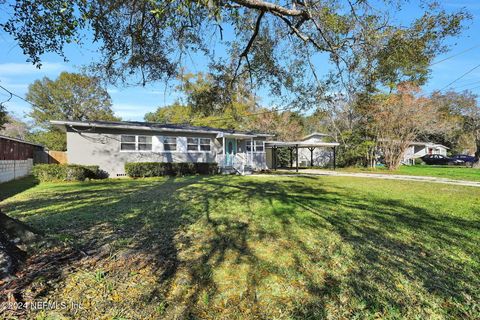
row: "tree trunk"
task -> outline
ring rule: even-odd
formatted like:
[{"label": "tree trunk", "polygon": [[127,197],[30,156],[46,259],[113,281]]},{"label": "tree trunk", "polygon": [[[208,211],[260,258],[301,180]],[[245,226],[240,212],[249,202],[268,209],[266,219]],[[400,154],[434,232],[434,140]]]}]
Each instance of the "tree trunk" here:
[{"label": "tree trunk", "polygon": [[477,138],[475,139],[476,149],[475,154],[476,160],[477,161],[473,163],[472,167],[475,168],[480,169],[480,138],[477,133]]},{"label": "tree trunk", "polygon": [[0,282],[10,276],[17,271],[21,264],[25,261],[27,254],[26,252],[31,244],[38,242],[39,237],[36,232],[25,224],[15,219],[13,219],[0,212]]}]

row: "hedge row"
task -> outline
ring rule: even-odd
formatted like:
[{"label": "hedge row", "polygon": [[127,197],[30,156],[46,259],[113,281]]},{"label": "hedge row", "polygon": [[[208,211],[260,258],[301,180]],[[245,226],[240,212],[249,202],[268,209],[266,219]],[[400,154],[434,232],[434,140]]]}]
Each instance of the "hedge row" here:
[{"label": "hedge row", "polygon": [[32,173],[38,180],[42,182],[57,181],[83,181],[86,179],[102,179],[108,176],[104,171],[100,170],[98,166],[88,166],[60,164],[37,164],[32,168]]},{"label": "hedge row", "polygon": [[218,167],[216,163],[174,163],[152,162],[137,162],[133,163],[125,163],[125,170],[128,176],[133,177],[145,177],[168,176],[179,176],[201,174],[214,174],[218,173]]}]

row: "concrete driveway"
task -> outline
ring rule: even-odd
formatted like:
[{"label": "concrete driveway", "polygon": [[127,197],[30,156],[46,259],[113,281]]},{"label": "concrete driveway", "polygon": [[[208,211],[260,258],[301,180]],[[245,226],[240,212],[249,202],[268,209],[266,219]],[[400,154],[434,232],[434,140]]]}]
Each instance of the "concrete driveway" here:
[{"label": "concrete driveway", "polygon": [[480,187],[480,182],[464,180],[456,180],[452,179],[435,177],[425,176],[414,176],[406,175],[371,173],[353,173],[334,171],[325,170],[319,169],[300,169],[298,173],[293,170],[282,170],[284,169],[276,171],[282,173],[282,175],[293,176],[334,176],[351,177],[364,178],[383,179],[392,180],[411,181],[426,182],[446,184],[455,185],[465,186]]}]

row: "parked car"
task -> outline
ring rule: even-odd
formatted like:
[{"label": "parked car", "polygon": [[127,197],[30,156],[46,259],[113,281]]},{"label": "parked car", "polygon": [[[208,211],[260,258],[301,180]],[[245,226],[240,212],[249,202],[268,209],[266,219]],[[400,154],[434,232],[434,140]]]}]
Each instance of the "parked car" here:
[{"label": "parked car", "polygon": [[420,158],[428,165],[446,165],[452,162],[453,161],[449,158],[439,154],[433,154],[429,155],[426,155]]},{"label": "parked car", "polygon": [[473,164],[476,160],[477,159],[473,156],[461,154],[460,155],[456,155],[451,158],[454,163],[461,164]]}]

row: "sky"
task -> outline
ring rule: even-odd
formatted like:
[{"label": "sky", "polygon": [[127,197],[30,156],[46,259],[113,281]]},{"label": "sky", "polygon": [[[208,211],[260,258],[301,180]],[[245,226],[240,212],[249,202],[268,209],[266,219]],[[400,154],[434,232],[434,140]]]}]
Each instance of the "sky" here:
[{"label": "sky", "polygon": [[[454,81],[470,70],[480,64],[480,0],[441,0],[443,7],[448,11],[453,11],[465,7],[473,15],[473,19],[467,22],[468,28],[458,37],[447,42],[452,46],[450,52],[437,57],[432,67],[432,73],[428,82],[423,88],[423,92],[427,94],[432,91],[442,89],[455,81],[450,87],[456,90],[463,90],[468,89],[480,95],[480,67],[471,72],[460,80]],[[43,57],[43,65],[41,69],[37,69],[30,63],[26,62],[27,58],[10,35],[0,29],[0,85],[23,97],[28,89],[29,84],[45,76],[54,79],[63,71],[78,72],[82,66],[87,65],[98,57],[94,45],[70,48],[66,51],[68,62],[59,57],[50,53]],[[173,103],[181,95],[175,90],[173,82],[167,87],[164,82],[150,84],[144,87],[106,87],[112,99],[114,113],[124,120],[131,120],[142,121],[145,113],[153,111],[158,107]],[[8,112],[24,120],[28,120],[27,114],[30,110],[30,105],[18,98],[14,98],[5,104]],[[204,71],[205,61],[196,61],[192,58],[187,61],[187,71],[194,72]],[[399,13],[399,20],[411,18],[419,13],[413,5]],[[256,92],[260,97],[261,101],[267,101],[268,97],[266,92]],[[9,96],[0,90],[0,101],[6,100]],[[0,10],[0,20],[4,20],[5,12]]]}]

